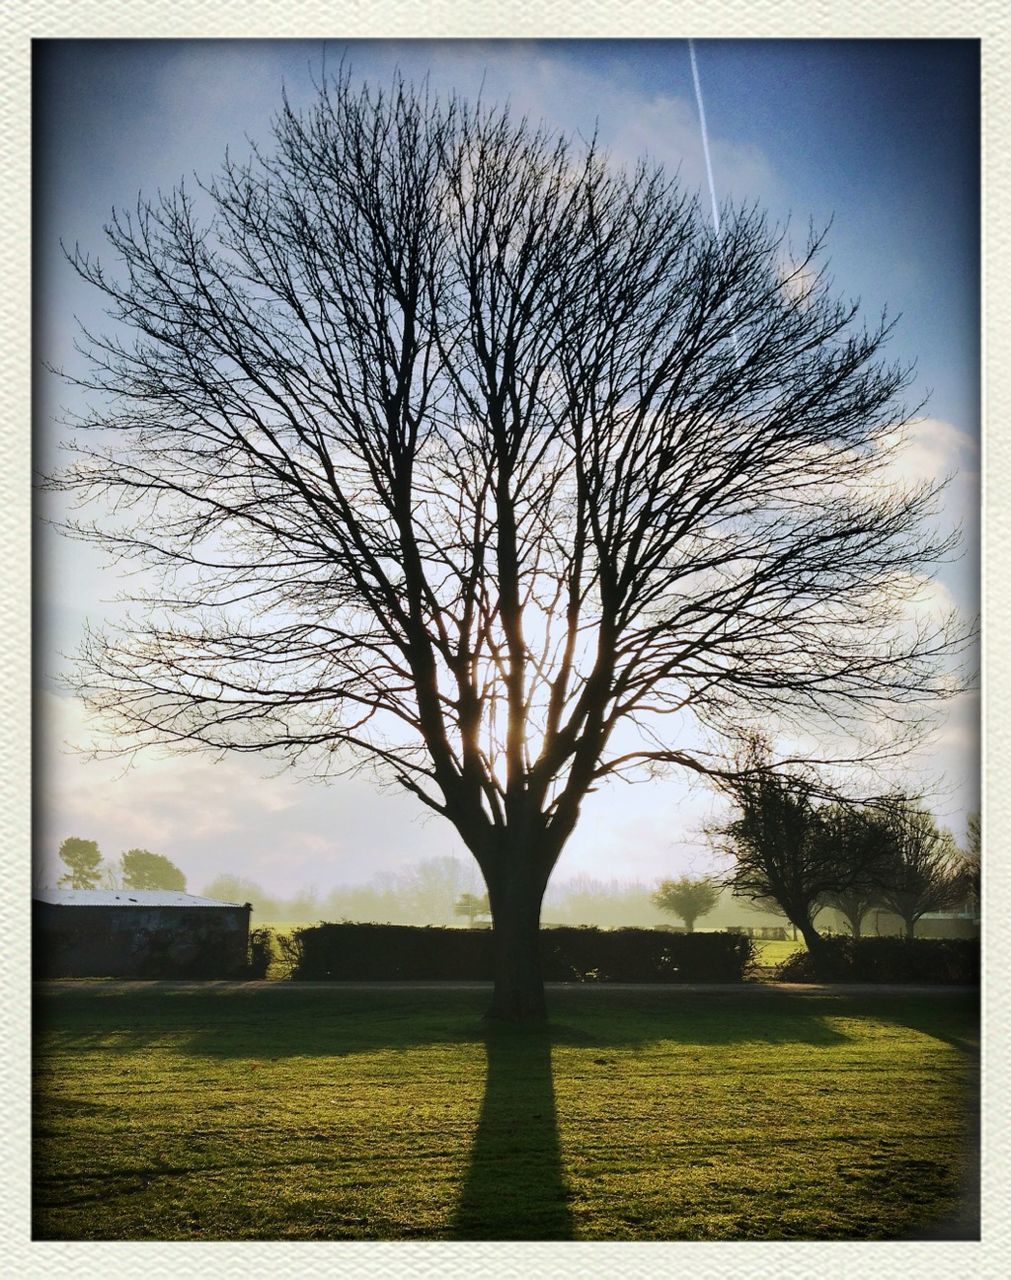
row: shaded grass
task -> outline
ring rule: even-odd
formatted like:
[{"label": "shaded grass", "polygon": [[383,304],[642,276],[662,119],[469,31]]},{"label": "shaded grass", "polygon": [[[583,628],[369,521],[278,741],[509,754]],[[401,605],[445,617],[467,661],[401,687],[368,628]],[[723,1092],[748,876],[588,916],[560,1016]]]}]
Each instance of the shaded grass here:
[{"label": "shaded grass", "polygon": [[970,1237],[976,1233],[976,1001],[961,995],[845,995],[588,989],[551,991],[552,1025],[546,1032],[488,1033],[479,1022],[488,994],[472,990],[362,990],[286,985],[160,989],[92,983],[41,989],[36,1004],[35,1230],[37,1238],[62,1239],[731,1239]]}]

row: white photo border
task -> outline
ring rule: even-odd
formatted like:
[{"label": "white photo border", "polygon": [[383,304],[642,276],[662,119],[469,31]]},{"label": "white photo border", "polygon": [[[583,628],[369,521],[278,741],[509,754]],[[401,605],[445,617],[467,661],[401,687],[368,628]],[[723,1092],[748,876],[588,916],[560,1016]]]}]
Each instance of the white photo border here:
[{"label": "white photo border", "polygon": [[[969,0],[957,6],[937,0],[856,0],[844,8],[812,5],[809,0],[636,0],[614,7],[569,0],[470,2],[463,0],[382,0],[338,8],[321,0],[212,0],[7,0],[0,15],[4,75],[0,81],[0,142],[3,152],[0,330],[5,416],[0,434],[0,527],[5,567],[0,579],[0,656],[6,678],[0,684],[0,816],[2,820],[0,926],[7,961],[0,1018],[7,1127],[0,1216],[5,1264],[11,1274],[52,1279],[70,1275],[236,1277],[440,1277],[650,1277],[691,1271],[697,1278],[847,1276],[871,1272],[877,1276],[1004,1275],[1011,1229],[1003,1207],[1008,1188],[1007,1060],[1001,1049],[1009,1022],[998,931],[1008,905],[1009,867],[998,860],[1011,806],[998,770],[1009,757],[1009,693],[986,675],[1011,669],[1011,592],[1004,593],[1011,529],[1011,432],[1002,425],[1011,405],[1007,306],[1011,185],[1006,164],[1011,68],[1008,9],[1002,0]],[[619,1243],[322,1243],[34,1242],[30,1240],[30,992],[29,969],[31,696],[30,477],[31,440],[30,265],[30,47],[33,39],[209,37],[282,38],[317,35],[386,38],[669,38],[673,37],[980,38],[983,70],[983,822],[985,866],[984,1105],[983,1242]]]}]

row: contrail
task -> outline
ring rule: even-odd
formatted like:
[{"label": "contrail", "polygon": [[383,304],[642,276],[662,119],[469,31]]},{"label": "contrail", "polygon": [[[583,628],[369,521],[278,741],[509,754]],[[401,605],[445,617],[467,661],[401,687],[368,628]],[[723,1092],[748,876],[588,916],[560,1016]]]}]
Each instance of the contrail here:
[{"label": "contrail", "polygon": [[[700,130],[711,201],[713,223],[719,250],[722,260],[722,242],[719,210],[716,195],[702,91],[693,41],[690,37],[688,43],[694,88],[700,124]],[[737,330],[736,326],[732,331],[732,338],[737,366],[742,366]]]},{"label": "contrail", "polygon": [[718,240],[720,237],[720,226],[719,213],[716,195],[702,92],[693,40],[689,38],[688,43],[695,95],[700,122],[701,136],[711,201],[713,221]]}]

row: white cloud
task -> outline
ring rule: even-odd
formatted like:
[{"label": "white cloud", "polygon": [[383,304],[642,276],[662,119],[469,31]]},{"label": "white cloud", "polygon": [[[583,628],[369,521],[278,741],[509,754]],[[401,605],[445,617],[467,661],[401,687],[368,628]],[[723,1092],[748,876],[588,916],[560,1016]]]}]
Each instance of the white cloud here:
[{"label": "white cloud", "polygon": [[[947,475],[958,474],[964,486],[971,486],[974,491],[978,478],[978,447],[976,441],[966,432],[953,424],[929,417],[913,420],[902,432],[902,450],[896,465],[897,475],[907,481],[917,483],[943,480]],[[885,440],[888,444],[896,442],[898,436],[894,435]]]},{"label": "white cloud", "polygon": [[800,309],[806,311],[817,282],[818,272],[790,253],[783,253],[780,260],[778,271],[782,292],[787,298],[800,304]]}]

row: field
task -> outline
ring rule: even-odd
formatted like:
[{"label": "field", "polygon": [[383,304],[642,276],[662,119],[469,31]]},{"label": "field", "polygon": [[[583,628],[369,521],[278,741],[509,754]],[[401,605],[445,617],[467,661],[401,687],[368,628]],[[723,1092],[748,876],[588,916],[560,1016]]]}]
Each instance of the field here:
[{"label": "field", "polygon": [[978,1018],[975,998],[956,993],[799,994],[777,991],[563,988],[549,992],[553,1022],[548,1032],[486,1032],[479,1020],[488,994],[474,989],[361,989],[287,984],[155,985],[93,982],[43,986],[36,996],[35,1238],[40,1239],[805,1239],[970,1238],[976,1234]]},{"label": "field", "polygon": [[765,969],[775,969],[798,951],[805,950],[805,945],[802,940],[791,941],[756,940],[755,945],[755,962],[758,967]]}]

